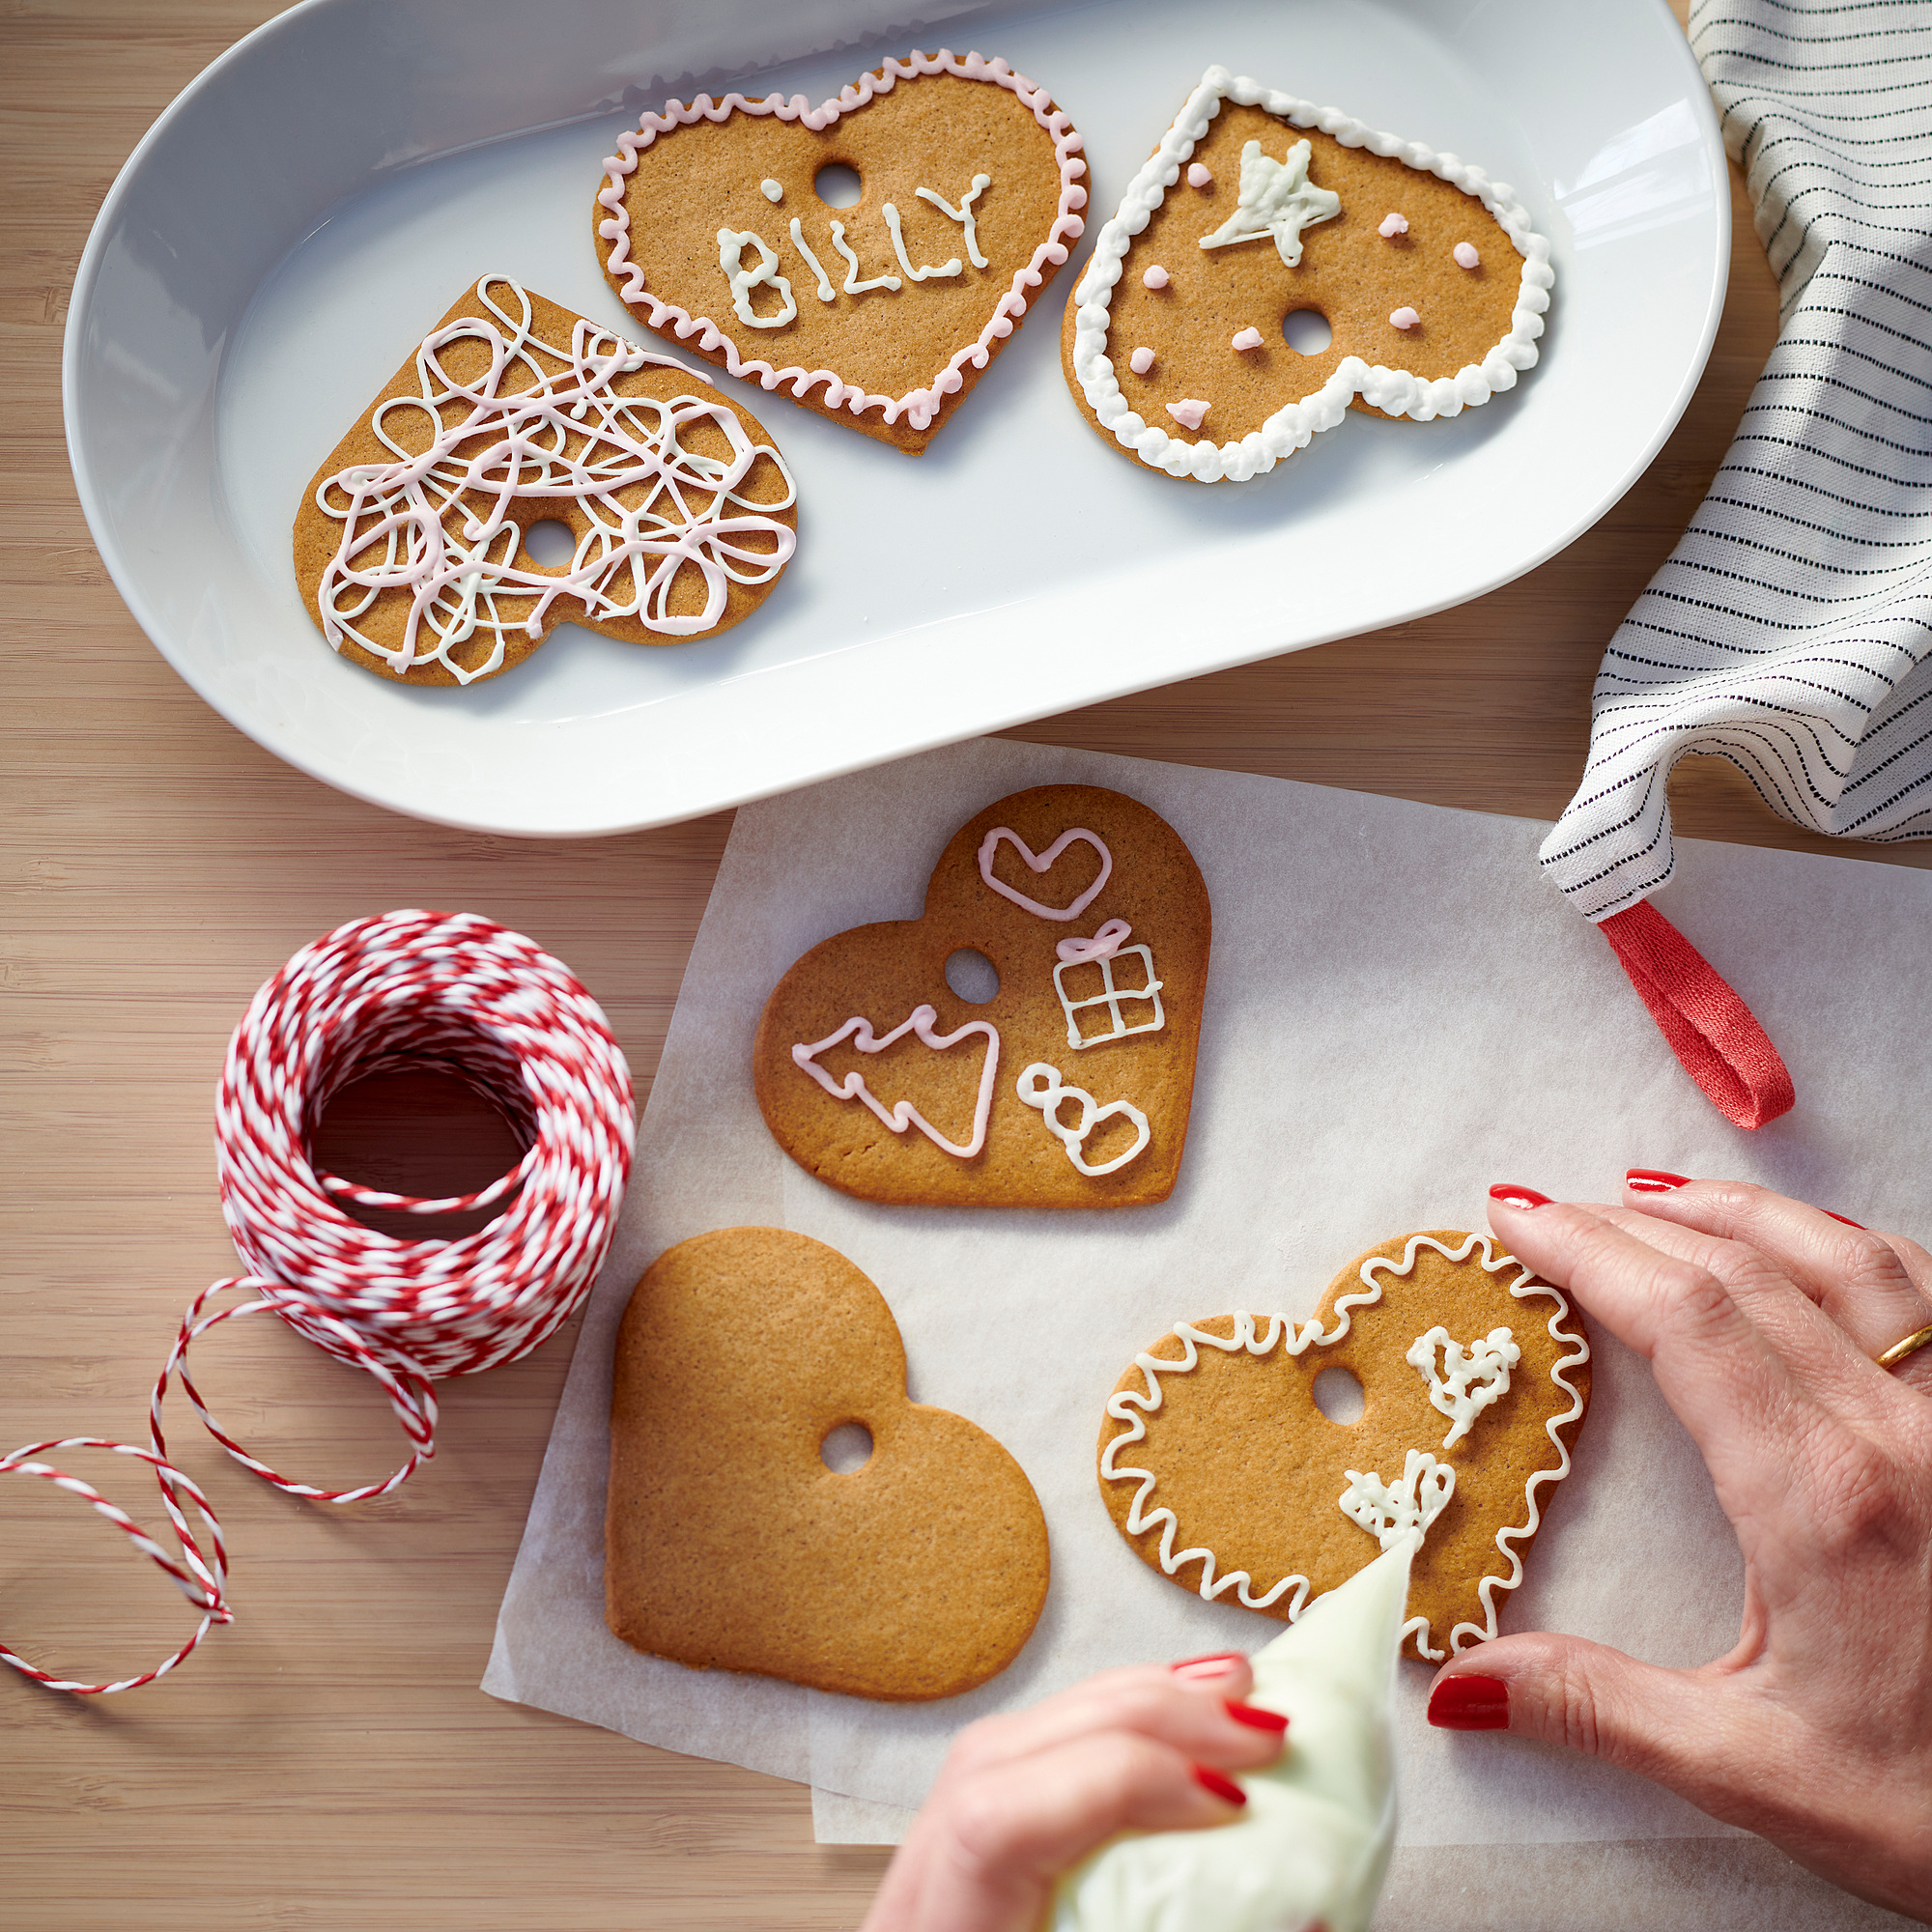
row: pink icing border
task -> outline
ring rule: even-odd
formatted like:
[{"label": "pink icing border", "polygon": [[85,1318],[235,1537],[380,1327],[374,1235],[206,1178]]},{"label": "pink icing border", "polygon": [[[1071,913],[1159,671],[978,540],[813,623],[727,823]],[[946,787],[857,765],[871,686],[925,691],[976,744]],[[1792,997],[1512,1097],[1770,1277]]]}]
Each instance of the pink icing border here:
[{"label": "pink icing border", "polygon": [[[642,300],[652,328],[669,326],[680,342],[697,334],[699,350],[724,350],[730,375],[756,379],[767,391],[790,382],[793,396],[802,399],[816,383],[824,382],[826,406],[847,408],[855,416],[879,408],[890,425],[903,414],[914,429],[928,428],[944,397],[963,387],[962,366],[987,367],[993,343],[1008,336],[1027,307],[1026,290],[1044,285],[1043,265],[1064,266],[1085,224],[1078,213],[1089,198],[1077,179],[1087,172],[1080,137],[1064,112],[1050,107],[1050,97],[1004,62],[970,52],[961,60],[943,47],[935,57],[914,51],[907,61],[886,60],[882,76],[867,73],[814,110],[803,95],[752,101],[734,92],[716,102],[701,94],[689,105],[669,100],[662,114],[645,111],[637,131],[618,135],[618,155],[606,158],[606,183],[596,199],[611,214],[597,225],[600,238],[611,243],[606,268],[626,277],[620,295],[628,305]],[[739,111],[797,121],[817,132],[888,92],[900,80],[941,73],[1001,85],[1022,100],[1054,142],[1061,179],[1061,196],[1054,225],[1027,267],[1020,269],[976,342],[957,353],[927,387],[895,399],[847,384],[831,370],[777,369],[763,359],[741,360],[735,341],[708,317],[696,317],[652,296],[629,251],[629,215],[624,204],[625,179],[636,171],[638,155],[661,134],[704,119],[721,124]]]}]

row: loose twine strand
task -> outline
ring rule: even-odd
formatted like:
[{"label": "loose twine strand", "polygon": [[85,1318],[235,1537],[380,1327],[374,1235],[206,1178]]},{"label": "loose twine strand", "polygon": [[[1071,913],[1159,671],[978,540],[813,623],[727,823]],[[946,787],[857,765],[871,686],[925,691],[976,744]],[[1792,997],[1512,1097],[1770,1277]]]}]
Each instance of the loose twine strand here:
[{"label": "loose twine strand", "polygon": [[[435,1454],[437,1380],[519,1359],[544,1342],[584,1299],[609,1249],[631,1160],[636,1119],[627,1065],[601,1009],[564,966],[526,938],[476,916],[407,910],[348,923],[294,955],[258,992],[231,1040],[216,1096],[215,1137],[223,1215],[249,1272],[214,1282],[189,1305],[151,1398],[149,1449],[89,1436],[34,1443],[0,1458],[0,1472],[38,1476],[87,1501],[180,1587],[201,1618],[189,1639],[154,1670],[108,1684],[56,1678],[0,1643],[0,1661],[47,1687],[81,1694],[108,1694],[151,1683],[182,1663],[213,1626],[233,1621],[221,1526],[203,1490],[167,1460],[161,1405],[176,1378],[206,1429],[234,1460],[291,1495],[342,1504],[390,1493]],[[406,1461],[383,1482],[333,1492],[290,1480],[252,1455],[215,1422],[186,1368],[189,1348],[213,1327],[267,1309],[328,1355],[369,1375],[384,1388],[411,1448]],[[312,1137],[333,1094],[356,1080],[404,1070],[450,1073],[497,1107],[528,1150],[513,1169],[474,1194],[432,1200],[375,1190],[314,1167]],[[151,1464],[181,1552],[179,1560],[89,1484],[37,1458],[68,1448],[102,1448]],[[486,1227],[463,1238],[396,1239],[354,1220],[343,1204],[436,1217],[509,1202]],[[209,1311],[211,1302],[234,1290],[255,1296]]]}]

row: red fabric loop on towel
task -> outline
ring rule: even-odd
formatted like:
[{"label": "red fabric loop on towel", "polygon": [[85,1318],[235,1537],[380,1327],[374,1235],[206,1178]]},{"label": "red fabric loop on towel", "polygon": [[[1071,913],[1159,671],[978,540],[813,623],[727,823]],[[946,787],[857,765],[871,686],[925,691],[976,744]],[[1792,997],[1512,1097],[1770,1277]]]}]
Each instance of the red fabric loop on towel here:
[{"label": "red fabric loop on towel", "polygon": [[1599,926],[1667,1041],[1696,1083],[1727,1118],[1746,1129],[1757,1129],[1790,1110],[1796,1100],[1792,1081],[1777,1050],[1738,994],[1647,900],[1601,922]]}]

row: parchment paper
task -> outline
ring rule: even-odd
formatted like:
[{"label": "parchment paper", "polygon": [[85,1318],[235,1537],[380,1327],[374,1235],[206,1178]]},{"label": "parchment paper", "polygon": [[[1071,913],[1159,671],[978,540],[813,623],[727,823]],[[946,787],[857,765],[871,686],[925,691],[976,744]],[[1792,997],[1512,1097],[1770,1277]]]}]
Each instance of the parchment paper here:
[{"label": "parchment paper", "polygon": [[[879,1837],[922,1796],[953,1732],[980,1714],[1028,1703],[1103,1665],[1264,1643],[1277,1626],[1252,1611],[1204,1602],[1141,1564],[1116,1532],[1097,1492],[1093,1460],[1105,1398],[1124,1367],[1176,1321],[1243,1308],[1305,1317],[1343,1262],[1388,1235],[1432,1225],[1483,1228],[1487,1184],[1519,1179],[1555,1196],[1613,1199],[1628,1165],[1756,1179],[1880,1228],[1919,1223],[1932,1138],[1932,877],[1889,867],[1688,841],[1662,908],[1732,981],[1784,1053],[1800,1096],[1795,1112],[1754,1136],[1730,1127],[1682,1073],[1601,937],[1542,883],[1534,857],[1546,826],[1259,778],[981,740],[741,809],[693,954],[648,1105],[619,1236],[586,1315],[482,1688],[651,1742],[813,1784],[825,1836]],[[650,1660],[617,1642],[601,1619],[609,1370],[615,1326],[638,1274],[665,1246],[741,1222],[782,1226],[831,1242],[878,1283],[905,1336],[913,1399],[957,1409],[999,1436],[1030,1474],[1051,1530],[1053,1585],[1036,1635],[1010,1669],[970,1696],[922,1708],[884,1705]],[[762,1001],[786,965],[822,937],[866,921],[918,916],[929,868],[956,826],[1005,792],[1055,780],[1111,785],[1152,805],[1189,841],[1213,896],[1214,950],[1185,1167],[1169,1203],[1108,1214],[882,1208],[840,1196],[790,1164],[767,1134],[751,1093],[750,1049]],[[1598,1330],[1594,1396],[1576,1460],[1501,1627],[1576,1632],[1672,1666],[1703,1662],[1733,1646],[1742,1598],[1742,1562],[1698,1457],[1637,1359]],[[1401,1843],[1412,1848],[1714,1837],[1725,1829],[1656,1786],[1552,1747],[1432,1731],[1421,1719],[1428,1668],[1403,1666]]]}]

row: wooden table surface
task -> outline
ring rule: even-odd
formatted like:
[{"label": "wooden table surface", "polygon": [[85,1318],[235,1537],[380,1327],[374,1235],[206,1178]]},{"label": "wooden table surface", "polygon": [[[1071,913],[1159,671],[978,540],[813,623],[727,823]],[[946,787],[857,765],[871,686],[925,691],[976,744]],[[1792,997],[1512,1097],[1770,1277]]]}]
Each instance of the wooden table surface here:
[{"label": "wooden table surface", "polygon": [[[349,918],[404,904],[471,908],[529,933],[572,964],[606,1006],[644,1097],[730,820],[559,846],[470,836],[390,817],[281,766],[201,703],[151,647],[109,584],[76,502],[62,440],[59,366],[70,284],[92,219],[119,166],[156,113],[220,50],[277,9],[259,0],[13,0],[0,14],[0,164],[9,244],[0,261],[0,338],[21,396],[1,485],[8,678],[0,954],[2,1446],[81,1433],[145,1441],[145,1396],[191,1293],[236,1265],[213,1191],[210,1100],[227,1037],[256,986],[298,946]],[[175,1440],[228,1525],[239,1620],[165,1682],[116,1699],[72,1699],[0,1671],[0,1921],[27,1928],[458,1927],[851,1926],[861,1914],[885,1854],[814,1847],[804,1790],[492,1700],[476,1690],[569,1355],[570,1330],[519,1365],[444,1385],[440,1455],[397,1496],[334,1513],[282,1498],[231,1465],[180,1414]],[[1776,295],[1739,191],[1731,293],[1710,367],[1677,433],[1620,505],[1559,556],[1503,590],[1439,616],[1038,723],[1015,736],[1553,818],[1582,768],[1591,683],[1603,645],[1700,500],[1776,333]],[[181,1599],[91,1513],[39,1482],[0,1483],[0,1638],[75,1674],[118,1675],[154,1662],[187,1633]],[[285,1467],[340,1482],[386,1471],[397,1437],[371,1387],[264,1321],[211,1337],[203,1383],[218,1415]],[[422,1082],[344,1101],[326,1126],[340,1164],[378,1182],[436,1194],[500,1171],[500,1133],[463,1100]],[[1679,832],[1923,867],[1932,850],[1833,845],[1774,820],[1727,765],[1702,758],[1682,766],[1673,789]],[[1789,1889],[1776,1861],[1690,1845],[1672,1851],[1686,1876]],[[72,1464],[152,1521],[160,1514],[132,1467],[94,1455]]]}]

